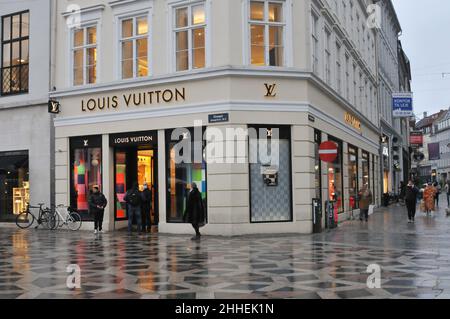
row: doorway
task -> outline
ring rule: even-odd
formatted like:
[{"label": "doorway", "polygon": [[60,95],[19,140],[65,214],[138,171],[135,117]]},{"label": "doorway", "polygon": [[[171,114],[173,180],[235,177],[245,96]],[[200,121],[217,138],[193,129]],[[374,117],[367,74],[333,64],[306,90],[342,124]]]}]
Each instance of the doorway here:
[{"label": "doorway", "polygon": [[157,183],[158,179],[157,172],[157,149],[147,145],[145,146],[137,146],[122,148],[114,148],[114,166],[115,204],[115,221],[127,220],[127,214],[126,205],[124,198],[127,191],[132,187],[134,183],[137,183],[140,191],[144,191],[145,184],[151,192],[151,206],[149,214],[151,219],[152,225],[157,225],[159,221],[158,218],[158,190]]}]

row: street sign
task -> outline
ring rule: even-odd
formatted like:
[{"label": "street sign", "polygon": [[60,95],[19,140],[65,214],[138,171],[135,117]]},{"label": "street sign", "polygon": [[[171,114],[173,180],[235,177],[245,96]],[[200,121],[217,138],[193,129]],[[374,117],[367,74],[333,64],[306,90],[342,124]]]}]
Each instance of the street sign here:
[{"label": "street sign", "polygon": [[416,148],[424,147],[423,146],[423,132],[421,131],[413,131],[411,132],[410,133],[410,143],[411,147]]},{"label": "street sign", "polygon": [[338,149],[337,144],[331,141],[326,141],[321,144],[319,148],[319,155],[321,160],[325,162],[329,162],[330,163],[335,161],[338,155]]},{"label": "street sign", "polygon": [[393,112],[393,116],[396,117],[409,117],[414,116],[413,109],[413,94],[410,92],[403,92],[401,93],[393,93],[392,98]]}]

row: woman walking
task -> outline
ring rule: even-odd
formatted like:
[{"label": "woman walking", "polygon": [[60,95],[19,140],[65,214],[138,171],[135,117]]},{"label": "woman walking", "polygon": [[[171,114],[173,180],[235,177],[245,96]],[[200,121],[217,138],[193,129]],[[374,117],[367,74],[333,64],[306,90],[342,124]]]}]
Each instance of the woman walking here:
[{"label": "woman walking", "polygon": [[417,203],[417,199],[419,192],[418,188],[415,186],[412,180],[410,180],[406,188],[405,193],[405,201],[407,209],[408,215],[408,223],[414,223],[415,221],[416,207]]},{"label": "woman walking", "polygon": [[429,182],[423,193],[423,196],[425,204],[425,210],[427,214],[427,216],[429,216],[431,212],[435,210],[435,202],[436,190],[433,186],[431,182]]},{"label": "woman walking", "polygon": [[360,221],[363,221],[363,217],[367,223],[368,221],[368,216],[369,206],[371,205],[372,201],[372,194],[370,190],[367,185],[364,185],[360,191],[358,195],[360,200],[359,199],[360,215]]},{"label": "woman walking", "polygon": [[187,202],[187,205],[184,217],[185,222],[191,223],[195,231],[196,235],[190,240],[200,240],[201,236],[199,229],[202,224],[204,223],[205,219],[205,211],[203,202],[201,194],[196,183],[192,183],[192,189],[189,194]]}]

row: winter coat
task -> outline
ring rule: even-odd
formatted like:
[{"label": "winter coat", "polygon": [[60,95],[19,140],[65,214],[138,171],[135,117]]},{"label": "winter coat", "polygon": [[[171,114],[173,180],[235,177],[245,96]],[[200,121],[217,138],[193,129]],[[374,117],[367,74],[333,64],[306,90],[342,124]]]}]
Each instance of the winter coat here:
[{"label": "winter coat", "polygon": [[[100,192],[96,192],[98,193],[92,193],[89,197],[88,203],[89,205],[89,213],[92,214],[103,212],[107,204],[107,200],[105,196]],[[98,206],[102,207],[103,208],[98,208]]]},{"label": "winter coat", "polygon": [[190,192],[188,197],[186,210],[184,216],[184,221],[188,223],[195,224],[200,224],[204,223],[205,219],[205,210],[203,202],[200,191],[196,188]]},{"label": "winter coat", "polygon": [[423,195],[425,203],[425,207],[426,211],[434,211],[435,209],[435,199],[436,191],[435,187],[431,186],[427,186],[424,191]]},{"label": "winter coat", "polygon": [[358,195],[359,197],[359,208],[363,210],[367,210],[371,204],[372,202],[372,194],[370,190],[368,189],[366,190],[361,190]]},{"label": "winter coat", "polygon": [[412,204],[416,204],[417,203],[417,199],[419,192],[418,188],[414,186],[407,186],[406,189],[405,195],[405,199],[406,203]]}]

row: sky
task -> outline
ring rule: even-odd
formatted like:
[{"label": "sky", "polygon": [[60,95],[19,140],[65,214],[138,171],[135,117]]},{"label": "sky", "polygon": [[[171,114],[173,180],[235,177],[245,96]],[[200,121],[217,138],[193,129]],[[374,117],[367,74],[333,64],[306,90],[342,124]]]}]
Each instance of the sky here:
[{"label": "sky", "polygon": [[[446,109],[450,108],[450,0],[392,0],[403,31],[400,37],[403,48],[410,60],[412,71],[412,90],[414,94],[414,112],[419,118],[423,118],[423,112],[430,114],[437,112],[442,109]],[[442,73],[448,73],[443,78]]]}]

